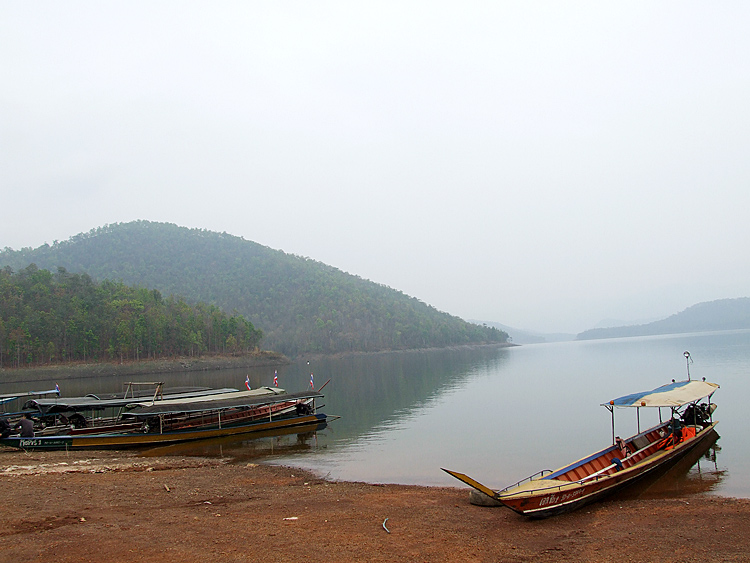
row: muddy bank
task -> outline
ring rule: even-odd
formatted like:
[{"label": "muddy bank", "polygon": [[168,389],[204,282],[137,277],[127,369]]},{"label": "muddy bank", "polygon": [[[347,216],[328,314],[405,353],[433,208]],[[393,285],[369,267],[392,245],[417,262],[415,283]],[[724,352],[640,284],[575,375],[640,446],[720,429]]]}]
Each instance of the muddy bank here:
[{"label": "muddy bank", "polygon": [[111,376],[139,376],[162,373],[202,371],[284,365],[290,363],[289,359],[283,355],[275,352],[261,351],[261,352],[240,356],[217,356],[183,357],[165,360],[145,360],[136,362],[83,364],[21,368],[17,369],[0,369],[0,382],[6,383],[62,381],[66,379]]},{"label": "muddy bank", "polygon": [[0,561],[54,561],[62,563],[106,560],[113,562],[317,561],[352,562],[366,561],[585,562],[659,561],[664,562],[746,561],[750,548],[750,501],[715,497],[690,497],[661,500],[615,500],[591,505],[571,514],[535,522],[504,509],[471,506],[466,489],[331,482],[294,468],[233,462],[229,459],[168,457],[150,458],[122,452],[91,452],[85,453],[0,451]]}]

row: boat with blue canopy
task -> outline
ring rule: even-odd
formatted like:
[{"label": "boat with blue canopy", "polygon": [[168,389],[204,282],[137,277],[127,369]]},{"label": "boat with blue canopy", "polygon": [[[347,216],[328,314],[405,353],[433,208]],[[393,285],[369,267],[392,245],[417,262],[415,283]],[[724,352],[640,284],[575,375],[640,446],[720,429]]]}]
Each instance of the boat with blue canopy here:
[{"label": "boat with blue canopy", "polygon": [[[567,512],[599,499],[631,484],[648,475],[660,474],[696,449],[709,447],[718,437],[715,428],[718,423],[712,419],[716,406],[711,400],[719,384],[688,379],[684,381],[675,381],[652,390],[619,397],[602,404],[612,413],[612,444],[596,452],[555,470],[544,470],[503,489],[495,490],[462,473],[446,469],[444,471],[478,491],[478,504],[492,504],[505,506],[523,515],[539,518]],[[615,411],[618,407],[636,409],[638,416],[638,429],[635,435],[622,439],[615,434]],[[659,424],[642,431],[640,427],[640,408],[659,408]],[[662,414],[663,409],[670,415],[665,420]]]}]

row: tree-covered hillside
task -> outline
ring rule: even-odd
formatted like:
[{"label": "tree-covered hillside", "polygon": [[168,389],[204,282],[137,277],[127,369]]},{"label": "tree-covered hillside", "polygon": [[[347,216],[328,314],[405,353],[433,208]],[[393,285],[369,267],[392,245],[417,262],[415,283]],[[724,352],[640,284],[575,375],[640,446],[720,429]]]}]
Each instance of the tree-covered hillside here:
[{"label": "tree-covered hillside", "polygon": [[231,235],[181,227],[170,224],[138,221],[99,228],[63,242],[15,251],[7,248],[0,254],[0,267],[8,266],[17,271],[31,264],[54,271],[61,266],[72,272],[84,272],[97,280],[109,279],[156,289],[166,295],[179,295],[192,302],[203,301],[245,316],[264,333],[263,347],[294,356],[306,352],[325,353],[435,347],[487,342],[505,342],[508,334],[494,328],[472,324],[437,310],[413,297],[309,259],[287,254]]},{"label": "tree-covered hillside", "polygon": [[744,329],[750,328],[750,298],[735,298],[699,303],[665,319],[642,325],[592,329],[583,332],[577,335],[578,340],[669,334],[723,330]]},{"label": "tree-covered hillside", "polygon": [[212,353],[245,353],[254,349],[263,335],[247,320],[239,316],[230,316],[216,307],[199,303],[192,305],[173,297],[163,298],[159,291],[127,286],[120,282],[104,281],[96,284],[87,274],[70,274],[61,267],[55,274],[32,265],[14,274],[9,268],[0,270],[0,367],[17,367],[76,361],[132,360]]}]

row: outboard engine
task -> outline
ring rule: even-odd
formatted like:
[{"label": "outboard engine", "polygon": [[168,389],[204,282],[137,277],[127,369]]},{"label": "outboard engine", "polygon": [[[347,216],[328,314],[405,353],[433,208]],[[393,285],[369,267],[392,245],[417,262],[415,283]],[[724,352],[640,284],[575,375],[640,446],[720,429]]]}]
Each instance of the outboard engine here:
[{"label": "outboard engine", "polygon": [[685,410],[682,416],[682,422],[686,425],[699,425],[704,427],[709,426],[711,414],[716,409],[714,404],[709,405],[705,404],[690,404]]}]

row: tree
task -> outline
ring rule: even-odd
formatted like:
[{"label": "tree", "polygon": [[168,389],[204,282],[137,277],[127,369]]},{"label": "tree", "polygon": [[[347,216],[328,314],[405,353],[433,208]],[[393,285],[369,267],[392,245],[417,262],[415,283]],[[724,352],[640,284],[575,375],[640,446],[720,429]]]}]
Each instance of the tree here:
[{"label": "tree", "polygon": [[88,275],[71,274],[61,267],[55,276],[32,265],[15,274],[7,269],[0,270],[0,366],[18,366],[70,361],[138,360],[144,357],[156,357],[221,352],[229,349],[232,353],[257,345],[263,335],[246,319],[238,314],[228,315],[215,306],[201,303],[191,304],[180,298],[163,299],[160,292],[106,280],[96,285]]}]

